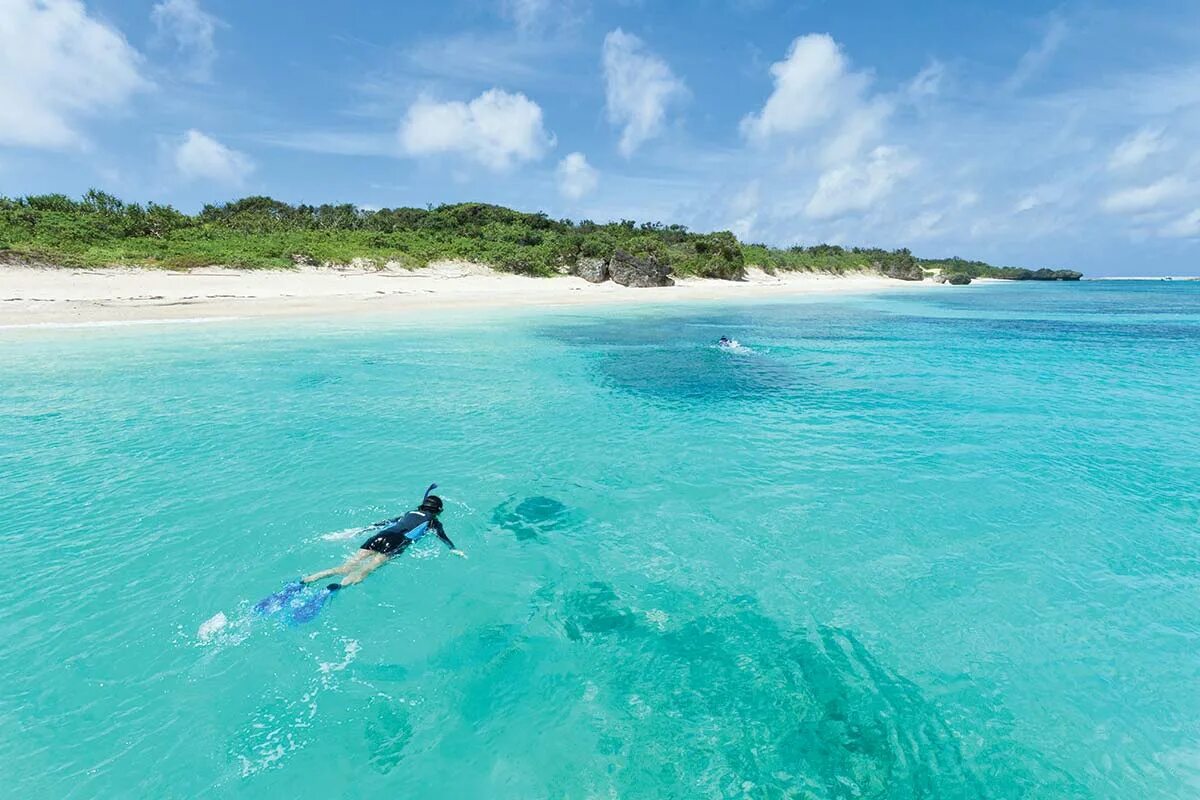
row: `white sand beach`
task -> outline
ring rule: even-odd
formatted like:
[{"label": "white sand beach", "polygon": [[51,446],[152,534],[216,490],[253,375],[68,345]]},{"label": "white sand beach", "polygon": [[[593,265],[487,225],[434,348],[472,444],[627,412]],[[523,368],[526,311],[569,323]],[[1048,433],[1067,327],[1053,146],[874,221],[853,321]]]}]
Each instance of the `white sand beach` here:
[{"label": "white sand beach", "polygon": [[773,276],[752,268],[744,282],[680,278],[673,287],[629,288],[609,282],[593,284],[576,277],[532,278],[496,272],[482,265],[460,262],[439,262],[421,270],[378,270],[310,268],[277,271],[210,268],[182,271],[123,268],[85,269],[0,266],[0,327],[295,315],[314,315],[466,307],[502,307],[736,299],[926,287],[931,283],[907,282],[870,274],[835,275],[806,273],[783,273]]}]

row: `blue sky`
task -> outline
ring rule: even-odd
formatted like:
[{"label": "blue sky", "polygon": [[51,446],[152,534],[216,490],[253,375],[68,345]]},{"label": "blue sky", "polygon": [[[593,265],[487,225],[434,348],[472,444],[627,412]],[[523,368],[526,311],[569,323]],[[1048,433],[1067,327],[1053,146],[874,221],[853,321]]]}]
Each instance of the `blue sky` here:
[{"label": "blue sky", "polygon": [[169,202],[186,210],[248,194],[267,194],[293,202],[348,202],[375,207],[481,200],[573,218],[659,220],[704,229],[730,229],[751,241],[909,246],[920,255],[960,255],[1009,264],[1075,267],[1092,274],[1200,273],[1200,4],[1189,2],[948,2],[725,0],[673,3],[656,0],[450,0],[442,2],[325,2],[0,0],[0,193],[82,192],[93,185],[132,200]]}]

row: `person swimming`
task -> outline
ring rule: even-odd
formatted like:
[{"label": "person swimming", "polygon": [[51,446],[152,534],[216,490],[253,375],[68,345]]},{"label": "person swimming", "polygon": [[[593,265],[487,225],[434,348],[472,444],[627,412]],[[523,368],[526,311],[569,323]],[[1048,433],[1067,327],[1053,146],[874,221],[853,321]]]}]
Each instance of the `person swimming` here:
[{"label": "person swimming", "polygon": [[731,349],[740,347],[740,343],[736,340],[731,339],[726,336],[721,336],[716,346],[723,348]]},{"label": "person swimming", "polygon": [[331,592],[360,582],[390,559],[403,553],[408,547],[431,531],[449,547],[454,555],[466,558],[466,554],[457,548],[447,535],[439,518],[444,506],[442,499],[435,495],[427,494],[417,509],[395,518],[377,523],[371,526],[376,532],[360,546],[357,552],[340,566],[314,573],[301,579],[302,584],[309,584],[334,575],[345,575],[341,583],[331,583],[327,587]]}]

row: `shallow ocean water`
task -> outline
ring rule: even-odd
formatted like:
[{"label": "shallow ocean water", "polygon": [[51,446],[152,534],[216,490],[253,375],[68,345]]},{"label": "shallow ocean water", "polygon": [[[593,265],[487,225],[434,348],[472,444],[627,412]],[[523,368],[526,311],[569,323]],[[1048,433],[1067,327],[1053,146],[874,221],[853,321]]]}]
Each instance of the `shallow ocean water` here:
[{"label": "shallow ocean water", "polygon": [[[758,304],[416,316],[411,319],[239,322],[112,329],[0,332],[0,552],[10,575],[0,625],[0,763],[10,797],[431,797],[1176,798],[1200,794],[1200,284],[1013,284]],[[410,508],[430,481],[441,483],[448,534],[471,558],[460,562],[431,536],[298,628],[254,617],[250,606],[297,575],[337,563],[357,545],[362,527]],[[711,346],[724,333],[749,349],[730,353]]]}]

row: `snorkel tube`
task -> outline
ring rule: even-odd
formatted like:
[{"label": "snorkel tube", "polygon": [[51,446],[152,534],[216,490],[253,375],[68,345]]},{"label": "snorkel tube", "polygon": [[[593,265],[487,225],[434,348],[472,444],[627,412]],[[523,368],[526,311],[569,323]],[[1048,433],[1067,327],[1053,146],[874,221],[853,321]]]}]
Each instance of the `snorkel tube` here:
[{"label": "snorkel tube", "polygon": [[[430,494],[437,487],[437,483],[433,483],[427,489],[419,506],[417,507],[417,511],[428,515],[432,518],[436,518],[444,509],[444,503],[440,497]],[[415,538],[410,531],[406,536],[415,540]]]}]

